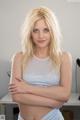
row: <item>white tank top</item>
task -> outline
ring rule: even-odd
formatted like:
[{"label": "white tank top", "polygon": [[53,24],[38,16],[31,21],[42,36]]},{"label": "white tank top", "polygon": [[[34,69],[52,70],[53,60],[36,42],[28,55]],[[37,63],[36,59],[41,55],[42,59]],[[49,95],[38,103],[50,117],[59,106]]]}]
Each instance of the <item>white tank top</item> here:
[{"label": "white tank top", "polygon": [[59,71],[58,72],[52,64],[52,62],[50,58],[49,57],[45,58],[38,58],[38,57],[34,55],[30,61],[29,61],[25,70],[23,74],[23,79],[28,83],[33,85],[44,86],[46,87],[47,86],[59,85],[60,80],[60,76]]}]

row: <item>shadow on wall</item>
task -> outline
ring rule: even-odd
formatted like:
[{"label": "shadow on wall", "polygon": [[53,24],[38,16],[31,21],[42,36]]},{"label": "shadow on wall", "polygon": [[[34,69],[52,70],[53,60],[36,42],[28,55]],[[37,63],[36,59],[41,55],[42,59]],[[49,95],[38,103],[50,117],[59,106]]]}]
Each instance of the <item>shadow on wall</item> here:
[{"label": "shadow on wall", "polygon": [[0,61],[0,98],[6,94],[8,93],[8,87],[9,81],[9,77],[7,73],[9,70],[10,72],[10,62],[9,61],[1,60]]}]

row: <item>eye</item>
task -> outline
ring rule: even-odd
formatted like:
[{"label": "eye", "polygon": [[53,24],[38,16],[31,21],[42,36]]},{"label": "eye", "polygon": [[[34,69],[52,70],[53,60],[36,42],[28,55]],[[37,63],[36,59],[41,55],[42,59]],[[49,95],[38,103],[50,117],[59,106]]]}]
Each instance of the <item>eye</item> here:
[{"label": "eye", "polygon": [[49,32],[49,29],[48,28],[44,28],[44,32]]},{"label": "eye", "polygon": [[36,33],[38,32],[38,29],[34,28],[36,29],[33,29],[33,32]]}]

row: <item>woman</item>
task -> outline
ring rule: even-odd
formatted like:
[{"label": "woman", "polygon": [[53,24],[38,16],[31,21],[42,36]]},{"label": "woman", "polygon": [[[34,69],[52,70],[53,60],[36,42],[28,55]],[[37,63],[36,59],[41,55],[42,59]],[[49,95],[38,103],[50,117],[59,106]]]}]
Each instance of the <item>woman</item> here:
[{"label": "woman", "polygon": [[65,52],[61,50],[60,46],[61,34],[59,28],[58,23],[55,16],[51,10],[45,7],[41,7],[39,8],[33,9],[27,16],[24,23],[23,27],[22,36],[22,48],[23,46],[22,52],[18,53],[14,56],[12,60],[11,77],[10,81],[9,90],[11,94],[14,101],[18,103],[20,111],[19,115],[18,120],[64,120],[64,119],[59,109],[69,98],[71,91],[72,71],[72,60],[71,56],[69,52]]}]

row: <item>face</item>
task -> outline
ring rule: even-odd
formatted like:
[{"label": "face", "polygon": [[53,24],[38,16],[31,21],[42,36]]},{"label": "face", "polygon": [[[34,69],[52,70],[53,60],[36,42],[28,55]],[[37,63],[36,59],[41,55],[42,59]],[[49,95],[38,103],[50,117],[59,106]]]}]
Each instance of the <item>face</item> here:
[{"label": "face", "polygon": [[32,33],[32,39],[34,43],[36,46],[36,47],[41,48],[47,48],[49,46],[50,40],[50,34],[49,29],[47,25],[43,19],[38,21],[37,21],[34,26]]}]

